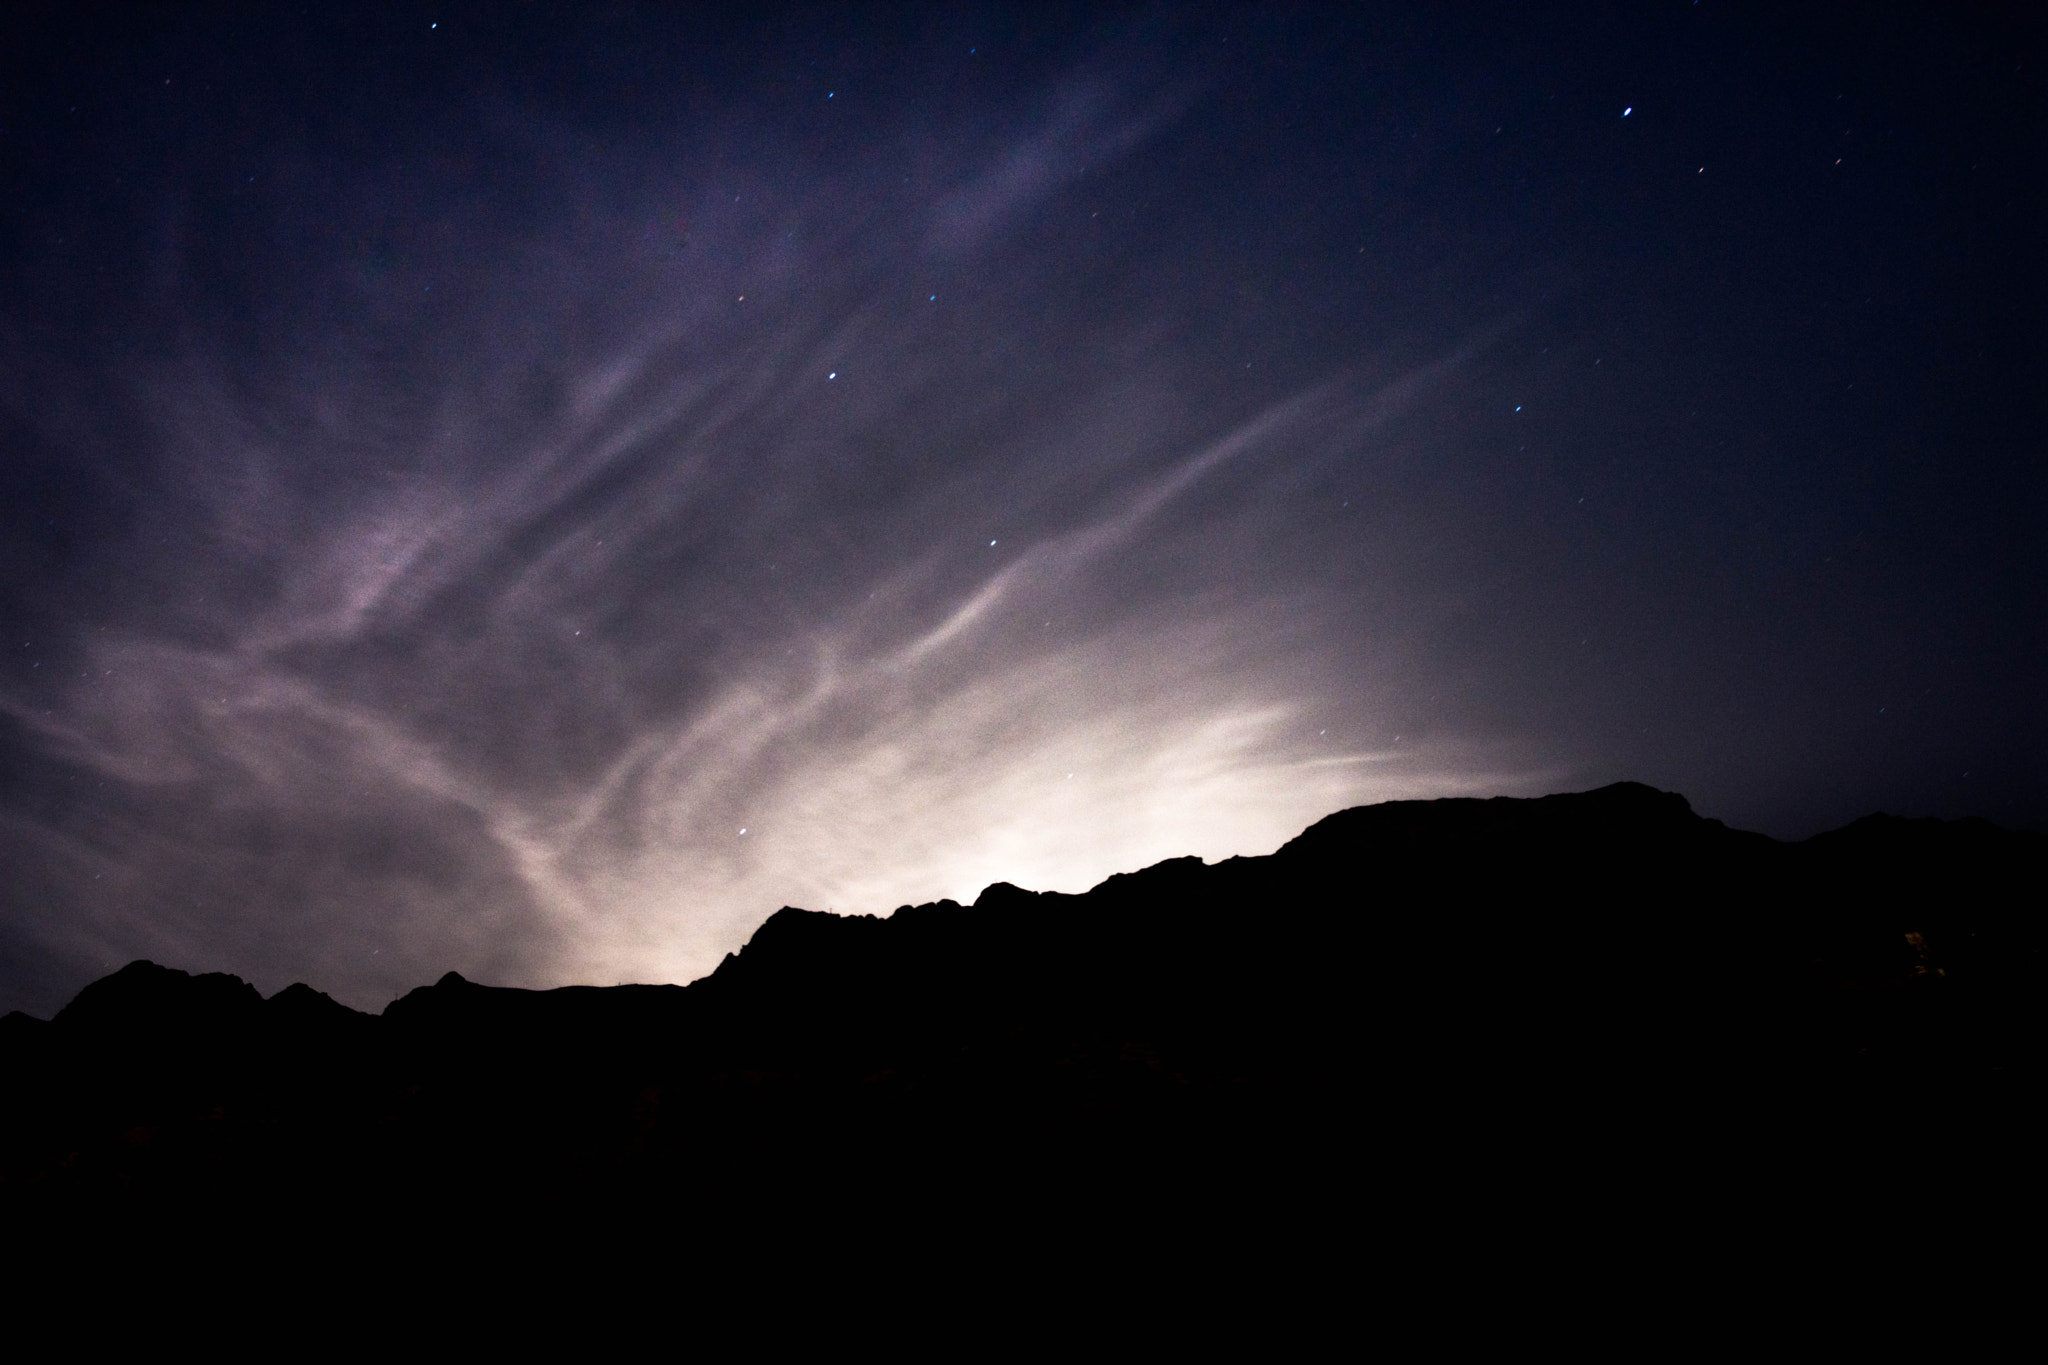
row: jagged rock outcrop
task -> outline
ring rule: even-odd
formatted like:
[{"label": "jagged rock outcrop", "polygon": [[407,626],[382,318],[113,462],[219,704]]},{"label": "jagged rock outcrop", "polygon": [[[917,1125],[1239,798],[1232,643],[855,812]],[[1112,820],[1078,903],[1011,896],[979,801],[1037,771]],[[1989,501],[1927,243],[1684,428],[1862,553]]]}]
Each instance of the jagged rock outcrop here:
[{"label": "jagged rock outcrop", "polygon": [[1724,828],[1671,794],[1629,784],[1563,797],[1394,803],[1332,814],[1268,857],[1168,861],[1071,896],[992,885],[969,907],[946,901],[870,918],[781,909],[709,977],[692,985],[510,991],[447,975],[369,1017],[298,984],[267,1000],[237,978],[134,964],[87,988],[49,1024],[11,1016],[0,1028],[8,1084],[0,1188],[14,1207],[321,1207],[336,1217],[418,1201],[465,1208],[667,1208],[754,1225],[847,1199],[1068,1201],[1145,1188],[1153,1209],[1270,1203],[1270,1181],[1321,1181],[1334,1199],[1366,1164],[1474,1192],[1536,1168],[1580,1171],[1597,1151],[1611,1171],[1756,1163],[1757,1133],[1830,1122],[1833,1169],[1849,1169],[1842,1143],[1927,1145],[1993,1123],[2033,1060],[2044,839],[1982,824],[1873,818],[1795,846]]}]

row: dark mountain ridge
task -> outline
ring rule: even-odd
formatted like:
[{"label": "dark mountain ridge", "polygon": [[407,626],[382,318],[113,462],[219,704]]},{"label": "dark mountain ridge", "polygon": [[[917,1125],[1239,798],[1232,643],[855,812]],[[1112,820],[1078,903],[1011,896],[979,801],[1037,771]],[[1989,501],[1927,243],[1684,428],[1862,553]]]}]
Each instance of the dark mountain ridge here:
[{"label": "dark mountain ridge", "polygon": [[873,918],[781,909],[711,975],[692,984],[517,990],[480,986],[451,973],[367,1016],[299,984],[266,999],[238,978],[135,963],[87,987],[49,1023],[11,1014],[0,1025],[6,1109],[0,1192],[10,1207],[77,1217],[138,1208],[348,1218],[416,1203],[592,1217],[628,1205],[755,1227],[853,1199],[921,1207],[1144,1199],[1155,1223],[1176,1208],[1267,1208],[1275,1180],[1317,1182],[1319,1200],[1356,1197],[1362,1155],[1416,1171],[1461,1169],[1466,1194],[1525,1162],[1603,1162],[1595,1181],[1716,1142],[1718,1164],[1768,1128],[1773,1170],[1791,1161],[1783,1134],[1824,1128],[1836,1176],[1967,1140],[1980,1153],[2011,1126],[2021,1080],[2033,1076],[2045,839],[1984,824],[1873,818],[1790,846],[1697,817],[1681,796],[1624,784],[1560,797],[1391,803],[1332,814],[1268,857],[1170,860],[1072,896],[990,885],[970,907],[944,900]]}]

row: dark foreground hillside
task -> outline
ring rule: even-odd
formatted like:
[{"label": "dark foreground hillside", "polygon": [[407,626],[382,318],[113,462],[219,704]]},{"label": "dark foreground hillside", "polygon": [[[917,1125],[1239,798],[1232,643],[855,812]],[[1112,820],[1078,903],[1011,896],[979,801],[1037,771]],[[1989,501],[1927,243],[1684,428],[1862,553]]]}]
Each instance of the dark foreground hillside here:
[{"label": "dark foreground hillside", "polygon": [[767,1264],[814,1255],[841,1266],[918,1247],[928,1259],[1050,1245],[1072,1266],[1287,1263],[1300,1283],[1495,1252],[1554,1259],[1591,1227],[1636,1240],[1753,1217],[1811,1232],[1929,1219],[1953,1229],[2002,1220],[2037,1070],[2044,839],[1984,825],[1875,818],[1794,846],[1699,819],[1679,796],[1626,784],[1568,797],[1394,803],[1333,814],[1268,858],[1170,861],[1071,896],[992,886],[970,907],[942,901],[871,919],[781,910],[711,976],[692,985],[508,991],[447,976],[368,1017],[298,984],[267,1000],[238,979],[134,964],[88,987],[50,1023],[12,1014],[0,1026],[5,1111],[0,1186],[15,1243],[95,1252],[142,1227],[158,1249],[223,1227],[345,1253],[443,1255],[451,1234],[529,1258],[643,1238],[653,1258]]}]

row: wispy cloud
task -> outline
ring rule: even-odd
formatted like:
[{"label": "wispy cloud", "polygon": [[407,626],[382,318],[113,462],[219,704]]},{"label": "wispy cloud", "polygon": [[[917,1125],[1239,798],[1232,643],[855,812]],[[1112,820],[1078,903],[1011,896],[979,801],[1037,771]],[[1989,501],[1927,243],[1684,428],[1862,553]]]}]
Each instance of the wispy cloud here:
[{"label": "wispy cloud", "polygon": [[[943,314],[907,306],[899,275],[935,250],[958,258],[996,250],[1001,224],[1159,132],[1185,101],[1134,104],[1102,85],[1075,87],[992,165],[962,168],[952,197],[805,248],[762,222],[833,218],[833,183],[719,227],[724,193],[708,194],[697,241],[723,233],[715,267],[663,272],[633,258],[531,278],[532,245],[498,241],[465,265],[468,308],[398,342],[381,382],[355,380],[376,365],[337,339],[317,366],[229,375],[203,352],[138,384],[166,475],[207,512],[209,535],[157,558],[163,609],[78,635],[82,667],[53,704],[0,696],[39,751],[100,793],[62,818],[15,819],[6,837],[38,858],[51,906],[32,931],[77,957],[146,953],[279,985],[298,976],[367,1006],[450,967],[508,983],[690,978],[709,970],[781,903],[873,913],[999,881],[1071,890],[1163,857],[1267,852],[1323,813],[1359,801],[1501,789],[1519,780],[1501,758],[1444,736],[1365,746],[1311,718],[1371,709],[1370,683],[1345,672],[1358,650],[1325,629],[1326,601],[1258,559],[1261,479],[1322,449],[1358,450],[1387,424],[1452,391],[1473,349],[1370,383],[1361,369],[1249,403],[1223,394],[1188,405],[1153,304],[1112,320],[1122,338],[1077,384],[1059,371],[1019,379],[1005,368],[1006,301]],[[1153,551],[1185,533],[1196,501],[1224,549],[1165,583]],[[558,354],[529,337],[580,335]],[[630,205],[606,231],[630,237]],[[438,361],[453,336],[464,363]]]},{"label": "wispy cloud", "polygon": [[926,252],[949,259],[970,256],[995,244],[1002,232],[1032,209],[1091,170],[1103,172],[1162,132],[1194,103],[1195,91],[1187,86],[1156,94],[1135,107],[1124,91],[1102,76],[1080,73],[1054,90],[1049,111],[1030,131],[1007,146],[992,164],[978,169],[940,201],[925,239]]}]

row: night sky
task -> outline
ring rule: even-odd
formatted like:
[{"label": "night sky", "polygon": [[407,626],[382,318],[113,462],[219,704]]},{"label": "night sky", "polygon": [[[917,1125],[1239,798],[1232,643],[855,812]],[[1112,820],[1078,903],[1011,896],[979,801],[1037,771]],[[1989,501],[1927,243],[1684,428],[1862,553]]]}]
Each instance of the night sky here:
[{"label": "night sky", "polygon": [[[876,913],[1002,881],[1069,891],[1173,855],[1264,854],[1329,811],[1382,799],[1575,791],[1626,778],[1685,793],[1702,815],[1796,839],[1877,810],[2048,826],[2048,468],[2045,464],[2043,26],[2020,8],[1930,6],[1910,18],[1671,0],[1623,6],[859,7],[741,18],[656,5],[9,9],[0,47],[0,1005],[44,1014],[130,958],[319,988],[366,1009],[450,970],[503,986],[692,980],[782,905]],[[1285,928],[1246,917],[1247,953]]]}]

